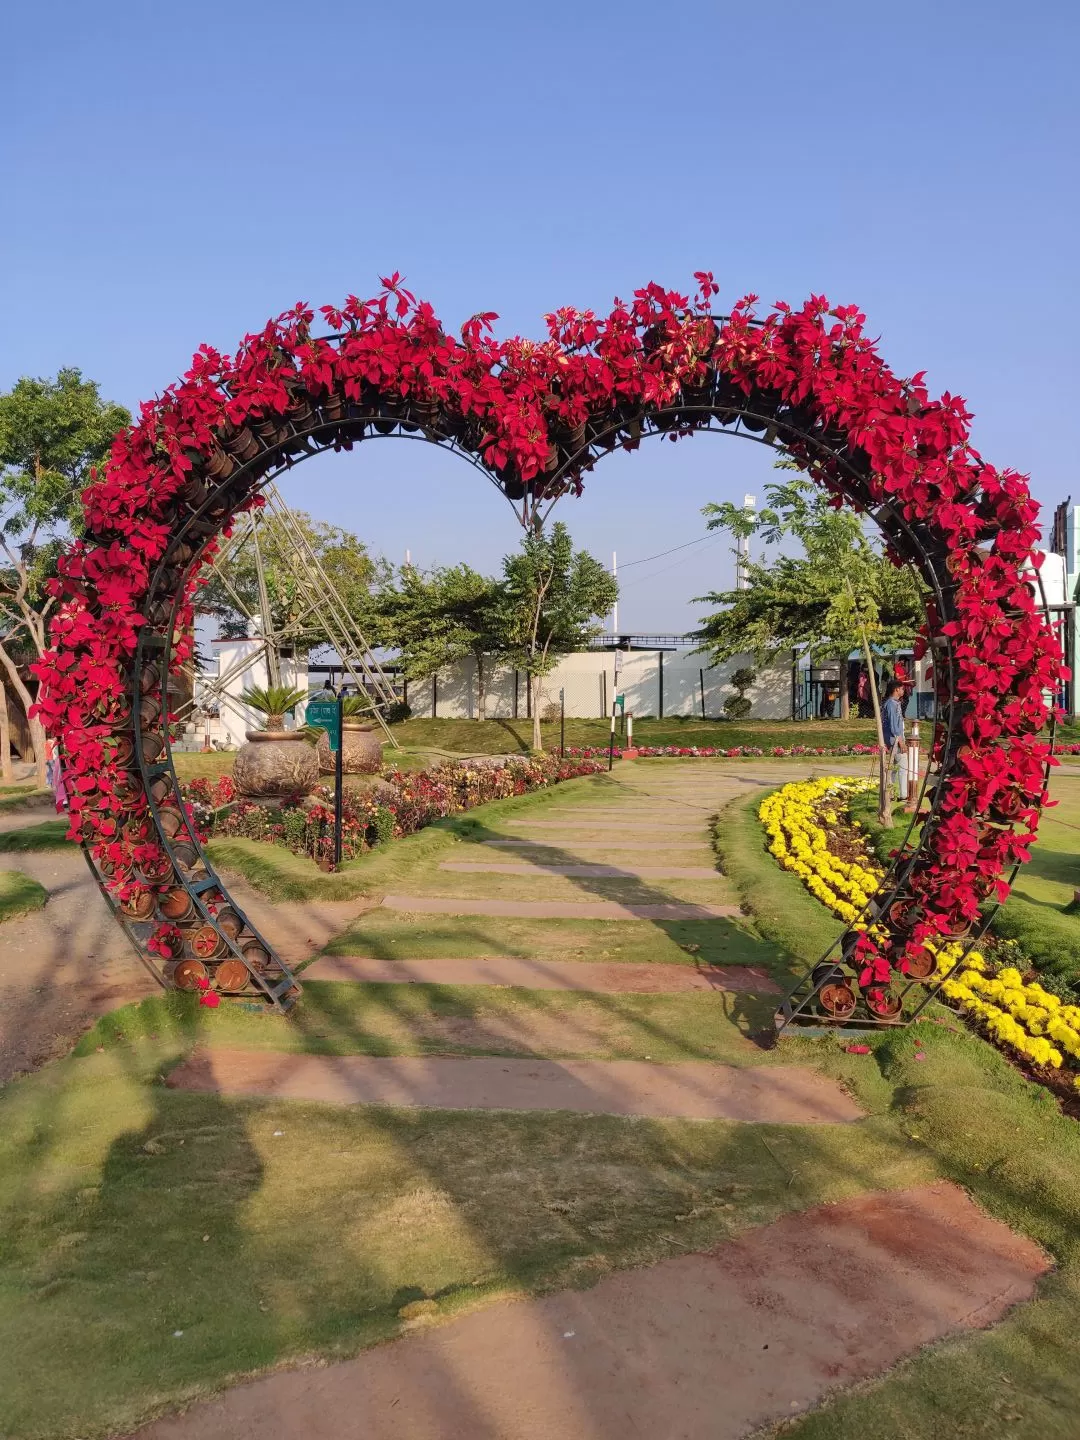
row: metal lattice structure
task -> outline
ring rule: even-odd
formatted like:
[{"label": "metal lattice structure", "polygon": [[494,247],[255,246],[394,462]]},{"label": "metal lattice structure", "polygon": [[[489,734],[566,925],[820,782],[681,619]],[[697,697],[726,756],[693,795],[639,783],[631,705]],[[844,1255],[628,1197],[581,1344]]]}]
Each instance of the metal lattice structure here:
[{"label": "metal lattice structure", "polygon": [[[196,709],[214,705],[231,708],[242,720],[247,718],[247,709],[232,688],[235,681],[264,661],[271,685],[281,684],[281,655],[302,648],[313,629],[325,636],[340,658],[342,669],[365,711],[369,711],[392,746],[399,748],[383,713],[397,699],[394,688],[344,600],[313,549],[304,528],[271,481],[262,492],[263,505],[247,512],[203,572],[215,576],[240,614],[254,624],[253,645],[215,677],[197,676],[194,663],[184,668],[192,686],[192,698],[176,707],[174,714],[181,723]],[[288,569],[291,594],[287,612],[276,619],[265,579],[270,558]],[[231,565],[244,550],[251,553],[257,581],[258,601],[253,607],[229,579]],[[270,555],[270,547],[280,548],[283,540],[288,554]]]},{"label": "metal lattice structure", "polygon": [[[216,988],[231,994],[260,994],[277,1006],[289,1005],[300,991],[288,969],[229,896],[184,809],[169,747],[170,673],[178,619],[205,550],[234,516],[246,512],[260,494],[270,494],[274,476],[309,456],[376,438],[398,436],[438,444],[464,457],[513,502],[525,527],[540,524],[545,511],[605,455],[672,432],[736,434],[799,457],[804,469],[823,465],[850,502],[873,517],[896,555],[915,568],[925,583],[937,618],[931,632],[936,694],[930,762],[920,797],[917,840],[913,823],[867,913],[903,944],[919,899],[911,884],[928,840],[942,821],[945,786],[965,742],[959,688],[959,661],[948,624],[957,614],[958,585],[946,536],[874,494],[868,457],[851,435],[814,411],[785,401],[775,391],[742,388],[720,375],[664,404],[636,400],[554,435],[549,467],[537,485],[486,465],[483,430],[471,417],[426,398],[369,389],[353,400],[341,388],[294,390],[288,410],[222,433],[218,446],[186,485],[173,520],[167,549],[151,576],[135,654],[126,673],[126,691],[105,720],[133,752],[131,838],[154,840],[165,856],[162,877],[145,877],[146,913],[130,908],[88,846],[87,858],[142,958],[165,984],[184,984],[185,968],[205,951]],[[777,1015],[777,1028],[822,1022],[869,1026],[908,1023],[923,1007],[946,977],[912,975],[884,1014],[876,1011],[858,979],[857,930],[850,926],[784,1000]],[[169,915],[162,893],[186,914],[178,950],[160,961],[148,942]],[[954,933],[963,955],[989,925],[993,907],[989,903],[978,921]],[[855,996],[856,1008],[842,1016],[829,1010],[824,991],[841,984]],[[361,688],[374,672],[362,663],[351,671]],[[1008,828],[1009,816],[990,814],[986,823]]]}]

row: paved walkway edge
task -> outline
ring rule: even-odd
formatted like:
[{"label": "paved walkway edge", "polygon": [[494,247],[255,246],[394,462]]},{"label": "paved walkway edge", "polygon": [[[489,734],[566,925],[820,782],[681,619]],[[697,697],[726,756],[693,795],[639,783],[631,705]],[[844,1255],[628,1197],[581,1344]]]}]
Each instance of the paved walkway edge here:
[{"label": "paved walkway edge", "polygon": [[617,1440],[638,1436],[686,1440],[733,1440],[808,1412],[837,1389],[873,1379],[921,1347],[994,1323],[1031,1297],[1051,1262],[1037,1246],[985,1215],[958,1186],[941,1183],[813,1208],[746,1232],[705,1254],[690,1254],[607,1276],[591,1289],[497,1303],[364,1352],[348,1362],[280,1371],[139,1431],[139,1440],[334,1440],[356,1436],[372,1440]]},{"label": "paved walkway edge", "polygon": [[459,985],[486,985],[561,991],[581,991],[612,994],[641,994],[713,991],[779,994],[782,990],[764,971],[755,967],[543,960],[511,957],[383,959],[372,957],[323,956],[315,960],[304,972],[304,979],[364,983],[413,983]]},{"label": "paved walkway edge", "polygon": [[436,897],[387,894],[382,903],[385,908],[407,912],[458,915],[487,915],[523,918],[588,919],[665,919],[674,920],[729,918],[741,915],[741,908],[735,904],[705,905],[685,903],[625,905],[612,901],[570,902],[519,901],[462,897]]},{"label": "paved walkway edge", "polygon": [[850,1123],[861,1119],[864,1113],[839,1086],[812,1070],[791,1066],[734,1068],[703,1062],[656,1064],[645,1061],[607,1061],[457,1056],[409,1057],[330,1056],[200,1047],[168,1076],[169,1087],[205,1093],[397,1107],[463,1110],[555,1111],[661,1118],[715,1119],[774,1124]]}]

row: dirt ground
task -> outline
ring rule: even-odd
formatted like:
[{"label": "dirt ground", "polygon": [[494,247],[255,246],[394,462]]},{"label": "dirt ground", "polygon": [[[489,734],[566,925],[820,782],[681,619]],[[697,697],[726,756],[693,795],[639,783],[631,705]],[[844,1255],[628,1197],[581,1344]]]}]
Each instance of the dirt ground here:
[{"label": "dirt ground", "polygon": [[944,1182],[795,1213],[704,1254],[689,1255],[607,1278],[591,1290],[499,1304],[329,1366],[299,1368],[231,1389],[224,1396],[141,1430],[136,1440],[571,1440],[737,1440],[762,1426],[805,1413],[833,1389],[875,1376],[918,1348],[954,1333],[989,1326],[1031,1295],[1050,1262],[1039,1248],[983,1214],[960,1188]]},{"label": "dirt ground", "polygon": [[714,991],[780,994],[782,989],[759,967],[696,965],[681,966],[634,963],[541,960],[510,957],[385,960],[378,958],[320,956],[305,973],[306,978],[324,981],[375,983],[420,983],[511,986],[545,990],[569,990],[610,994],[645,994]]},{"label": "dirt ground", "polygon": [[672,1118],[694,1118],[793,1124],[842,1123],[862,1119],[862,1111],[838,1085],[812,1070],[794,1066],[737,1068],[704,1063],[656,1064],[645,1061],[579,1061],[526,1058],[432,1056],[418,1057],[323,1056],[209,1047],[199,1049],[172,1071],[167,1083],[176,1088],[233,1095],[257,1095],[345,1104],[371,1104],[468,1110],[546,1110]]},{"label": "dirt ground", "polygon": [[[44,909],[0,925],[0,983],[6,999],[0,1018],[0,1083],[64,1053],[99,1016],[119,1006],[158,992],[158,984],[136,955],[99,892],[80,849],[70,848],[0,856],[0,869],[21,871],[41,883],[50,894]],[[365,902],[271,905],[240,880],[230,881],[230,891],[256,922],[272,932],[287,963],[306,960],[365,909]],[[52,818],[51,811],[39,809],[2,818],[0,829],[16,829]]]}]

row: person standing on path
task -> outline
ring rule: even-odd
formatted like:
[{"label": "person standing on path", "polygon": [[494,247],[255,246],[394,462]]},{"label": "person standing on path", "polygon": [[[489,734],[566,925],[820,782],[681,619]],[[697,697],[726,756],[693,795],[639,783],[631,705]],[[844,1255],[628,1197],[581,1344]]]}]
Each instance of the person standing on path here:
[{"label": "person standing on path", "polygon": [[883,763],[888,763],[887,782],[891,785],[894,766],[899,768],[899,797],[901,801],[907,800],[907,766],[899,757],[906,755],[905,724],[903,714],[903,702],[904,686],[900,680],[894,679],[887,685],[885,701],[882,712],[882,727],[887,759],[883,756]]}]

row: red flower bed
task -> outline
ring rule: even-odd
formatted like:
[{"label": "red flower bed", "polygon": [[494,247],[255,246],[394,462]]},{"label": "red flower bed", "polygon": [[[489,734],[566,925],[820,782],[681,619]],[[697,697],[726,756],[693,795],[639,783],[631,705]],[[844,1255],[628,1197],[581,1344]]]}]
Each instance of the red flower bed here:
[{"label": "red flower bed", "polygon": [[[496,766],[471,767],[449,763],[423,772],[390,772],[372,788],[361,792],[347,787],[342,796],[342,855],[349,860],[378,844],[411,834],[441,819],[495,800],[516,797],[570,779],[601,773],[605,767],[599,762],[580,757],[563,760],[546,755]],[[311,796],[271,808],[242,799],[218,820],[209,809],[198,818],[205,832],[223,836],[239,836],[273,843],[320,862],[332,859],[334,848],[334,792],[323,785]],[[185,788],[192,799],[211,806],[222,785],[196,780]],[[228,785],[225,803],[236,795],[230,779]]]},{"label": "red flower bed", "polygon": [[[1030,585],[1038,512],[1023,475],[987,464],[969,445],[969,412],[955,394],[931,398],[920,374],[905,380],[889,371],[854,306],[832,307],[821,297],[758,315],[751,295],[724,318],[708,313],[716,284],[702,273],[695,298],[649,285],[604,316],[565,308],[548,317],[543,340],[494,339],[490,314],[476,315],[454,336],[392,276],[375,298],[321,310],[332,337],[313,335],[313,312],[300,305],[245,340],[233,357],[203,346],[184,378],[145,406],[84,495],[86,535],[62,561],[50,652],[38,665],[40,714],[49,733],[60,738],[68,770],[73,832],[108,869],[108,883],[119,901],[175,884],[144,805],[143,770],[133,771],[123,741],[134,696],[133,658],[141,632],[186,636],[193,582],[184,578],[192,558],[206,557],[236,512],[255,503],[265,475],[305,450],[304,433],[346,449],[369,429],[386,434],[399,425],[453,441],[481,458],[510,497],[580,491],[584,474],[603,450],[637,447],[645,424],[679,438],[712,418],[773,438],[830,493],[876,515],[897,561],[911,559],[933,574],[939,590],[920,649],[933,645],[940,697],[950,709],[952,739],[939,730],[933,756],[946,770],[938,816],[923,828],[922,855],[908,886],[919,916],[913,930],[856,940],[864,983],[882,982],[926,936],[957,933],[976,919],[987,888],[1003,895],[1002,872],[1027,854],[1043,799],[1048,701],[1062,675],[1058,647]],[[162,558],[180,602],[174,618],[150,582]],[[190,641],[181,637],[172,650],[172,665],[187,658]],[[194,515],[181,549],[169,545]]]},{"label": "red flower bed", "polygon": [[[635,747],[638,756],[653,758],[755,758],[770,757],[787,758],[804,756],[809,757],[863,756],[877,753],[878,746],[856,742],[848,745],[816,747],[802,745],[769,747],[741,746],[728,748],[705,746],[652,746],[640,745]],[[608,747],[567,747],[567,755],[587,757],[600,757],[609,755]],[[615,758],[622,758],[622,748],[616,747],[613,752]],[[1072,748],[1080,752],[1080,745]],[[1059,747],[1066,751],[1071,747]]]}]

